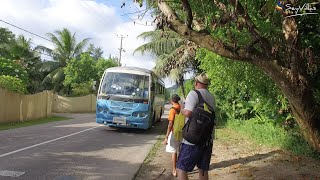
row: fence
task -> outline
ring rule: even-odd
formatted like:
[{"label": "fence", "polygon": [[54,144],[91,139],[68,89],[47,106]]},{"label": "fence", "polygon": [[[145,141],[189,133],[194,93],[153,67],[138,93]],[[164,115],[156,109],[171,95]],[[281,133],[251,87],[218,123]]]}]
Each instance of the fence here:
[{"label": "fence", "polygon": [[57,95],[50,91],[46,91],[39,93],[31,95],[23,95],[11,92],[4,89],[0,88],[0,123],[9,122],[27,121],[28,120],[37,119],[46,117],[51,116],[53,112],[75,113],[78,112],[95,112],[96,96],[94,95],[89,95],[81,97],[65,97]]},{"label": "fence", "polygon": [[96,108],[96,96],[92,94],[86,96],[78,97],[65,97],[54,94],[53,97],[54,97],[53,106],[53,112],[69,113],[82,112],[94,112]]}]

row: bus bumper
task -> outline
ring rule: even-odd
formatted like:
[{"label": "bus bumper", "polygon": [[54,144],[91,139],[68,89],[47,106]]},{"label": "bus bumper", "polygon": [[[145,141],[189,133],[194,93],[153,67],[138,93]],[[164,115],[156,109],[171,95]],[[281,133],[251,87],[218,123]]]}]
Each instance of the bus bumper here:
[{"label": "bus bumper", "polygon": [[126,122],[125,124],[121,123],[114,123],[113,121],[113,117],[111,116],[107,117],[105,116],[99,117],[99,115],[97,115],[96,122],[99,124],[107,125],[111,127],[123,128],[127,128],[144,129],[148,129],[149,127],[149,116],[148,116],[144,118],[128,117],[126,118]]}]

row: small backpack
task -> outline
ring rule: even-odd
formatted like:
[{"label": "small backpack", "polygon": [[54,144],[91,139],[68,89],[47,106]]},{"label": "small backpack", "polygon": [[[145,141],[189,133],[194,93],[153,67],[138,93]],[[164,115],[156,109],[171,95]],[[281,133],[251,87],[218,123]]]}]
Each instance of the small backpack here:
[{"label": "small backpack", "polygon": [[198,96],[199,102],[192,112],[192,116],[188,119],[187,123],[184,125],[183,130],[183,138],[189,142],[193,144],[200,145],[205,145],[209,143],[211,143],[212,138],[212,134],[215,123],[215,114],[214,110],[203,98],[201,94],[198,90],[195,90]]},{"label": "small backpack", "polygon": [[173,134],[176,141],[181,141],[183,138],[183,132],[182,130],[184,126],[185,122],[185,117],[181,112],[177,114],[175,114],[174,123],[173,130]]},{"label": "small backpack", "polygon": [[173,132],[174,137],[177,141],[181,141],[183,137],[182,136],[182,129],[184,125],[185,122],[184,121],[185,117],[184,116],[179,109],[175,108],[176,107],[172,107],[169,109],[173,109],[177,112],[176,113],[174,117]]}]

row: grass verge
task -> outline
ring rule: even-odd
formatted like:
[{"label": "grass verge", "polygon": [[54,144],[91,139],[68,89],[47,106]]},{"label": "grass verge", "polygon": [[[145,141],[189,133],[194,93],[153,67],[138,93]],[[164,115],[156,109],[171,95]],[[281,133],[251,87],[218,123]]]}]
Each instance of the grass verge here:
[{"label": "grass verge", "polygon": [[275,124],[273,120],[269,119],[254,118],[249,120],[231,120],[227,122],[227,127],[235,130],[241,134],[246,136],[253,140],[257,143],[266,145],[270,147],[275,147],[283,149],[288,151],[296,155],[300,155],[310,157],[316,159],[320,159],[320,154],[314,151],[308,144],[304,139],[302,135],[299,133],[298,129],[293,129],[289,131],[284,130],[283,128]]},{"label": "grass verge", "polygon": [[160,135],[157,139],[156,143],[153,146],[149,152],[146,158],[143,163],[143,164],[147,164],[151,162],[162,145],[162,143],[164,139],[164,135]]},{"label": "grass verge", "polygon": [[50,116],[52,117],[38,119],[36,120],[31,120],[20,122],[0,123],[0,131],[2,130],[13,129],[28,126],[39,124],[42,124],[52,122],[66,120],[71,118],[56,116]]}]

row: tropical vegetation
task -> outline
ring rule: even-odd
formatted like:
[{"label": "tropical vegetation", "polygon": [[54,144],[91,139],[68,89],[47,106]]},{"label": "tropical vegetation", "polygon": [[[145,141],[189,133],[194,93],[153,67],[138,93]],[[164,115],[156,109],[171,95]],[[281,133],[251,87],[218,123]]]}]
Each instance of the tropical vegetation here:
[{"label": "tropical vegetation", "polygon": [[183,83],[184,81],[184,74],[191,71],[197,71],[198,63],[195,59],[195,57],[197,46],[192,42],[182,38],[178,34],[173,31],[167,30],[153,30],[155,31],[144,32],[137,37],[149,40],[148,42],[138,47],[134,52],[139,52],[143,53],[148,52],[155,56],[156,56],[156,64],[154,68],[154,72],[160,77],[164,78],[169,76],[176,84],[182,88],[182,96],[186,97],[185,96]]},{"label": "tropical vegetation", "polygon": [[[42,45],[38,45],[33,48],[31,39],[27,39],[21,35],[17,36],[5,28],[0,28],[0,86],[14,92],[26,94],[31,93],[36,93],[45,90],[52,90],[57,93],[69,96],[75,96],[86,95],[92,93],[96,93],[92,89],[92,85],[94,81],[98,82],[105,68],[116,66],[117,57],[110,57],[107,59],[102,56],[103,52],[101,48],[89,43],[90,39],[87,38],[79,41],[76,38],[76,33],[72,33],[67,29],[58,30],[53,33],[48,33],[47,35],[54,48],[51,49]],[[52,58],[52,60],[44,60],[42,56],[43,54]]]},{"label": "tropical vegetation", "polygon": [[[203,67],[213,79],[223,83],[215,84],[219,92],[215,92],[222,102],[219,107],[226,112],[228,117],[240,119],[249,119],[262,116],[275,119],[284,114],[285,119],[293,119],[299,126],[301,133],[310,146],[320,152],[320,100],[319,96],[320,84],[319,58],[320,42],[320,19],[315,15],[294,16],[296,11],[275,9],[276,2],[269,0],[247,1],[243,0],[199,1],[195,0],[153,1],[147,0],[147,5],[154,9],[158,29],[169,29],[175,31],[181,37],[193,42],[200,47],[206,49],[199,52],[199,59],[207,59],[201,62]],[[296,7],[306,3],[314,9],[319,9],[319,3],[310,3],[306,0],[300,1],[294,0],[292,1],[281,1],[284,7],[287,2]],[[216,69],[215,65],[223,68]],[[220,81],[219,77],[226,81]],[[142,4],[143,0],[137,1]],[[235,61],[240,63],[231,63]]]}]

